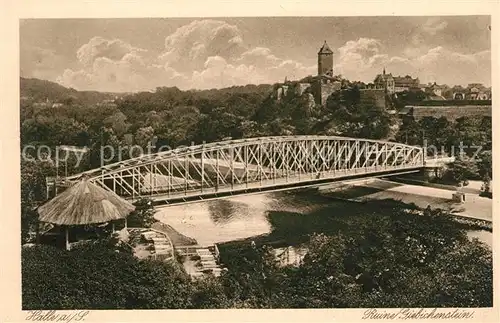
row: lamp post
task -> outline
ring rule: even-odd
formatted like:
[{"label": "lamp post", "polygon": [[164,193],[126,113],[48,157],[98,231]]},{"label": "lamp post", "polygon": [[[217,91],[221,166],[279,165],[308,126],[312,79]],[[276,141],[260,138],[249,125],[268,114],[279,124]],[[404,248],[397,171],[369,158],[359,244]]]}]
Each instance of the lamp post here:
[{"label": "lamp post", "polygon": [[54,183],[54,194],[57,195],[57,186],[59,174],[58,168],[59,166],[59,146],[56,146],[56,177]]},{"label": "lamp post", "polygon": [[422,154],[423,164],[425,167],[427,154],[428,153],[425,141],[425,130],[421,130],[422,134]]}]

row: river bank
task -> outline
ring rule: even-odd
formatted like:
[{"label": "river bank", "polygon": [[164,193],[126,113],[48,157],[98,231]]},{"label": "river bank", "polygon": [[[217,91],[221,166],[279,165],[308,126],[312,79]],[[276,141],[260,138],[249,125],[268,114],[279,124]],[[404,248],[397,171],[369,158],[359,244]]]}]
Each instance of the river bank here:
[{"label": "river bank", "polygon": [[[165,223],[185,237],[193,238],[202,246],[209,246],[215,244],[243,244],[252,242],[270,244],[276,247],[284,247],[292,245],[298,245],[307,240],[309,235],[315,232],[334,233],[344,230],[349,230],[351,226],[362,225],[364,214],[383,216],[389,208],[397,206],[402,207],[418,207],[401,200],[387,198],[381,201],[372,200],[361,203],[350,203],[313,189],[283,192],[258,194],[254,195],[233,197],[219,200],[196,203],[159,209],[154,218]],[[486,243],[492,239],[488,238],[491,233],[480,233],[476,232],[471,235]],[[441,207],[440,203],[427,199],[424,206]],[[464,224],[465,229],[471,231],[475,229]],[[420,196],[421,203],[424,203],[425,197]]]}]

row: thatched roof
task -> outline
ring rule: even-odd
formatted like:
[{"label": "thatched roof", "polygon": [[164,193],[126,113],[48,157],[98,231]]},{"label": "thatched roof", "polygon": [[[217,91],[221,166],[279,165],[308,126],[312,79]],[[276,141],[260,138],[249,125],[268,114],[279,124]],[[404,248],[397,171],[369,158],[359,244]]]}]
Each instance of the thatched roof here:
[{"label": "thatched roof", "polygon": [[38,208],[39,217],[40,221],[61,225],[80,225],[106,222],[124,218],[136,208],[130,203],[114,193],[104,189],[84,179],[83,179],[60,194],[45,204]]}]

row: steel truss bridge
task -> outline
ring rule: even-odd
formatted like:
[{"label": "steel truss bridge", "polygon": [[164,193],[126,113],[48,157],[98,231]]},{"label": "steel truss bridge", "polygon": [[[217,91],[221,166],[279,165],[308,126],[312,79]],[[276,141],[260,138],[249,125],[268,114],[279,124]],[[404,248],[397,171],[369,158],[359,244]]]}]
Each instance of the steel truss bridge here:
[{"label": "steel truss bridge", "polygon": [[174,204],[232,195],[309,186],[323,183],[360,177],[382,176],[419,171],[424,165],[425,161],[422,147],[411,146],[399,143],[351,138],[328,136],[281,136],[279,137],[264,137],[225,141],[178,148],[173,150],[155,153],[111,164],[66,178],[66,183],[71,183],[85,176],[91,181],[125,198],[133,201],[143,198],[152,199],[155,203]]}]

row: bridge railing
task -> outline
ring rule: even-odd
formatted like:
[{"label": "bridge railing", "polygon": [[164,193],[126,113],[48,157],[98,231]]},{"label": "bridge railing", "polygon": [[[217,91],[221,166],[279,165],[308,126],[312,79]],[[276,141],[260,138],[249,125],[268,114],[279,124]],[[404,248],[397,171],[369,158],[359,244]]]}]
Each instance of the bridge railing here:
[{"label": "bridge railing", "polygon": [[398,143],[349,138],[316,136],[292,137],[262,138],[222,142],[224,143],[202,145],[167,153],[141,157],[135,160],[129,160],[118,166],[108,166],[92,173],[91,181],[122,196],[133,199],[150,196],[164,196],[168,199],[182,196],[192,196],[248,189],[271,187],[281,185],[303,183],[348,176],[422,167],[424,163],[423,149]]}]

